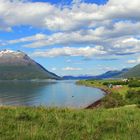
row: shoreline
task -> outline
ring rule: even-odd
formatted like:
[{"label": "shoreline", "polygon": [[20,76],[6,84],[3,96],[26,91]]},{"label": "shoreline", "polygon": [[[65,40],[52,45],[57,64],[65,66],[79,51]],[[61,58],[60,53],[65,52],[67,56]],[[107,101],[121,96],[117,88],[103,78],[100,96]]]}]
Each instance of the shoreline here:
[{"label": "shoreline", "polygon": [[[95,108],[100,107],[102,99],[100,99],[96,101],[95,102],[90,104],[86,107],[83,109],[91,109]],[[107,89],[98,87],[89,86],[87,87],[97,88],[101,90],[105,93],[105,97],[108,93],[109,94],[113,93]],[[86,86],[88,85],[83,85]],[[80,84],[79,83],[79,85],[80,85]],[[82,84],[81,83],[81,85],[82,85]],[[104,98],[104,97],[103,96],[103,98]]]}]

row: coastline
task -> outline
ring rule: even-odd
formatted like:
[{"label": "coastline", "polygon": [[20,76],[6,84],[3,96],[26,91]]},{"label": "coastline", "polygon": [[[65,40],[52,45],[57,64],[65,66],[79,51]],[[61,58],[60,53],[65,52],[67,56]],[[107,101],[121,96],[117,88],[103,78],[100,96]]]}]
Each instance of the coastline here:
[{"label": "coastline", "polygon": [[[76,84],[83,86],[92,87],[93,88],[97,88],[101,90],[105,93],[105,97],[107,94],[111,94],[112,93],[109,89],[101,87],[97,87],[92,85],[83,84],[77,83]],[[95,102],[90,104],[86,107],[83,109],[91,109],[95,108],[100,107],[102,99],[100,99],[96,101]]]},{"label": "coastline", "polygon": [[[95,108],[100,107],[102,99],[100,99],[94,102],[95,103],[90,104],[86,107],[84,108],[87,109],[91,109]],[[101,90],[105,93],[105,97],[107,94],[112,94],[110,93],[112,92],[107,89],[96,87],[93,88],[97,88]]]}]

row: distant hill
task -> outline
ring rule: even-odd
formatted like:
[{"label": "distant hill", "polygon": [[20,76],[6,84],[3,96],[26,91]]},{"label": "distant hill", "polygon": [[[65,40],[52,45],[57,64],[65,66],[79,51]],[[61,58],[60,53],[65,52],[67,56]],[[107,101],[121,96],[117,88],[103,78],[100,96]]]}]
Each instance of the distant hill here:
[{"label": "distant hill", "polygon": [[95,78],[95,76],[82,75],[76,76],[66,75],[68,76],[65,76],[61,77],[65,80],[78,80],[91,79]]},{"label": "distant hill", "polygon": [[68,75],[70,76],[63,76],[62,78],[66,80],[80,80],[84,79],[82,80],[87,79],[101,79],[112,78],[117,77],[122,74],[128,72],[129,69],[125,68],[126,69],[123,69],[119,71],[120,70],[108,71],[100,75],[94,76],[87,75],[73,76]]},{"label": "distant hill", "polygon": [[20,51],[4,50],[2,51],[0,51],[0,80],[23,80],[40,79],[60,79],[60,77],[55,74],[48,71],[42,66],[33,60],[26,54]]},{"label": "distant hill", "polygon": [[96,76],[97,79],[101,79],[110,78],[116,78],[125,73],[129,71],[129,69],[125,68],[126,69],[119,70],[109,71],[103,74]]},{"label": "distant hill", "polygon": [[140,64],[137,65],[129,70],[129,71],[120,75],[120,77],[130,78],[133,77],[140,78]]}]

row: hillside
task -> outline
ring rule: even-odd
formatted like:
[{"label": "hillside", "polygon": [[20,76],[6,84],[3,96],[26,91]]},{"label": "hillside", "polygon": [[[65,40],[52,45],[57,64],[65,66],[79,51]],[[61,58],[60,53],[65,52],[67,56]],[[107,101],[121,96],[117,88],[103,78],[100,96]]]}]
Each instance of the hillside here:
[{"label": "hillside", "polygon": [[80,80],[93,79],[95,78],[95,76],[85,75],[74,76],[70,75],[67,75],[62,77],[64,80]]},{"label": "hillside", "polygon": [[120,70],[116,70],[112,71],[114,70],[110,71],[107,71],[107,72],[100,75],[96,76],[97,79],[101,79],[112,78],[117,77],[122,74],[128,72],[129,69],[125,68],[125,69]]},{"label": "hillside", "polygon": [[128,71],[128,72],[121,74],[120,77],[130,78],[133,77],[140,78],[140,64],[137,65],[129,70]]},{"label": "hillside", "polygon": [[83,75],[77,76],[73,76],[67,75],[69,76],[63,76],[63,79],[66,80],[77,80],[92,79],[101,79],[112,78],[117,77],[122,74],[126,72],[128,72],[129,69],[126,68],[121,70],[116,70],[108,71],[100,75],[95,76],[89,75]]},{"label": "hillside", "polygon": [[20,51],[2,50],[4,51],[0,51],[0,80],[23,80],[40,79],[57,79],[61,78],[59,77],[53,73],[52,73],[48,71],[43,67],[39,64],[33,60],[26,54]]}]

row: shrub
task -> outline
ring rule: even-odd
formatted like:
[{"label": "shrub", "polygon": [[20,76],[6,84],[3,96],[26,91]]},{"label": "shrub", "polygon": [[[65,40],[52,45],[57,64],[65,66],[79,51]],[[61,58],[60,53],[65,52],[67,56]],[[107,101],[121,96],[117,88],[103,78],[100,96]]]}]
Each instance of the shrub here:
[{"label": "shrub", "polygon": [[112,108],[121,106],[125,105],[125,102],[122,96],[123,95],[121,95],[118,93],[111,93],[113,94],[109,94],[104,97],[101,102],[101,105],[106,108]]},{"label": "shrub", "polygon": [[129,90],[126,95],[126,99],[127,99],[129,103],[133,104],[137,104],[140,103],[140,90],[136,91],[137,90]]},{"label": "shrub", "polygon": [[32,120],[32,118],[30,114],[26,112],[22,112],[19,114],[18,115],[16,118],[17,120],[24,121],[28,121]]},{"label": "shrub", "polygon": [[139,99],[137,106],[139,109],[140,107],[140,101]]},{"label": "shrub", "polygon": [[103,85],[108,85],[110,84],[115,85],[128,85],[128,82],[122,81],[116,81],[110,82],[112,81],[108,82],[104,82]]},{"label": "shrub", "polygon": [[128,86],[131,87],[140,87],[140,81],[137,80],[133,80],[129,82]]}]

